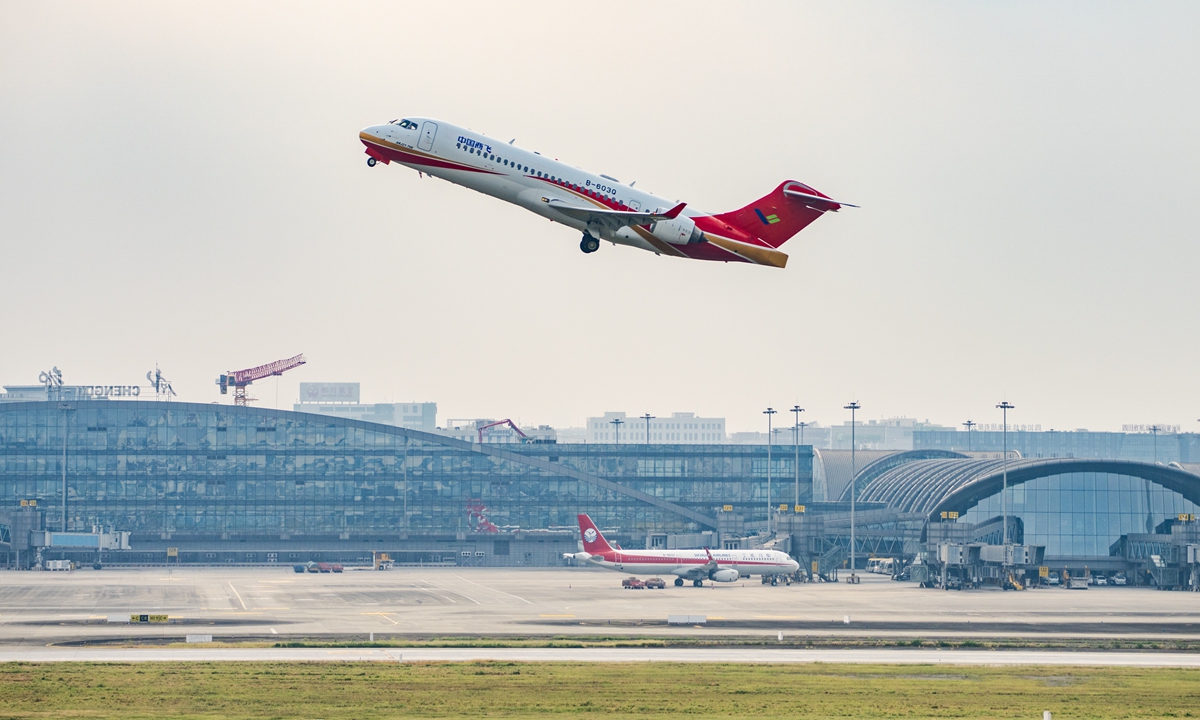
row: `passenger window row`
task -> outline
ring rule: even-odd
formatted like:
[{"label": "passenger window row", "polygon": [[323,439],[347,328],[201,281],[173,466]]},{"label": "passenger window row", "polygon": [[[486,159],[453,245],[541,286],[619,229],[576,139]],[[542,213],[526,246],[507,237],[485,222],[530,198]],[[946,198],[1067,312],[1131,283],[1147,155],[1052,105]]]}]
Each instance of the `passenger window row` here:
[{"label": "passenger window row", "polygon": [[500,163],[506,166],[513,167],[522,172],[531,174],[547,180],[557,185],[569,188],[594,198],[617,203],[619,210],[629,210],[629,207],[612,196],[606,195],[593,190],[589,190],[538,170],[533,170],[529,167],[496,156],[492,154],[488,154],[477,148],[465,147],[460,143],[456,143],[456,148],[465,150],[469,153],[484,156],[490,161]]}]

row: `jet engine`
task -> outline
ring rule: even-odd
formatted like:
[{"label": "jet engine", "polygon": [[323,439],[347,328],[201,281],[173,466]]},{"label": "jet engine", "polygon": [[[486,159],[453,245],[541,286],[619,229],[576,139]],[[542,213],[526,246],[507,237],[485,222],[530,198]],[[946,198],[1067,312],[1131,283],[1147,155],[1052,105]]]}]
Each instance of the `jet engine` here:
[{"label": "jet engine", "polygon": [[711,574],[711,580],[719,582],[733,582],[739,579],[740,575],[738,570],[726,568],[715,571]]},{"label": "jet engine", "polygon": [[706,241],[703,232],[697,228],[693,220],[681,215],[672,220],[665,220],[654,223],[650,226],[651,233],[660,240],[677,245],[684,245],[700,243]]}]

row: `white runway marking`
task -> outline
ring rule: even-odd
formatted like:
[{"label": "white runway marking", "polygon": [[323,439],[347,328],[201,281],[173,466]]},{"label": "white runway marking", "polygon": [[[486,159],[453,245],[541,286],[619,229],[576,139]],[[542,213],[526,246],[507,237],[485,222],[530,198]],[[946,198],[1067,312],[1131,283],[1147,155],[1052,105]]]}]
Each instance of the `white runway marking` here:
[{"label": "white runway marking", "polygon": [[241,604],[243,610],[248,610],[248,609],[244,601],[234,586],[233,586],[231,580],[228,584],[233,591],[238,600]]},{"label": "white runway marking", "polygon": [[512,597],[532,605],[533,603],[519,596],[486,586],[480,584],[466,579],[458,575],[454,576],[464,581],[477,586],[482,587],[488,590]]}]

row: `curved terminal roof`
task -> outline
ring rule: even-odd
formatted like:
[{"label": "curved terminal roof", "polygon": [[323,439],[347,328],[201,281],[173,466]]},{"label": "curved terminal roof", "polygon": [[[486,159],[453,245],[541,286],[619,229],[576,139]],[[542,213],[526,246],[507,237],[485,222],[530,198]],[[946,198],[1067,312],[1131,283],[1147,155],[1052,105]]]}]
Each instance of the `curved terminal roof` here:
[{"label": "curved terminal roof", "polygon": [[[1003,460],[944,459],[915,460],[894,466],[879,474],[862,487],[858,500],[865,502],[882,502],[903,512],[923,513],[932,518],[944,511],[965,512],[985,498],[1000,492],[1003,485]],[[1143,478],[1179,493],[1192,502],[1200,504],[1200,475],[1178,467],[1134,461],[1089,459],[1043,459],[1012,461],[1008,462],[1007,479],[1008,485],[1016,485],[1038,478],[1069,473],[1100,472]]]}]

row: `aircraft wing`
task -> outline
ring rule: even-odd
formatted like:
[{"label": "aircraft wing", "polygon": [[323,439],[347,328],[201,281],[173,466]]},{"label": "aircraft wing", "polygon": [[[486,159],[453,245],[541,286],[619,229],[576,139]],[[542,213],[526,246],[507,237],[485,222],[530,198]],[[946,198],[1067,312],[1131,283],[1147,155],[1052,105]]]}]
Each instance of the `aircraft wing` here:
[{"label": "aircraft wing", "polygon": [[676,218],[687,204],[682,203],[662,213],[614,210],[595,206],[585,206],[576,204],[570,201],[553,198],[543,199],[548,205],[558,211],[581,220],[616,220],[622,225],[643,225]]}]

